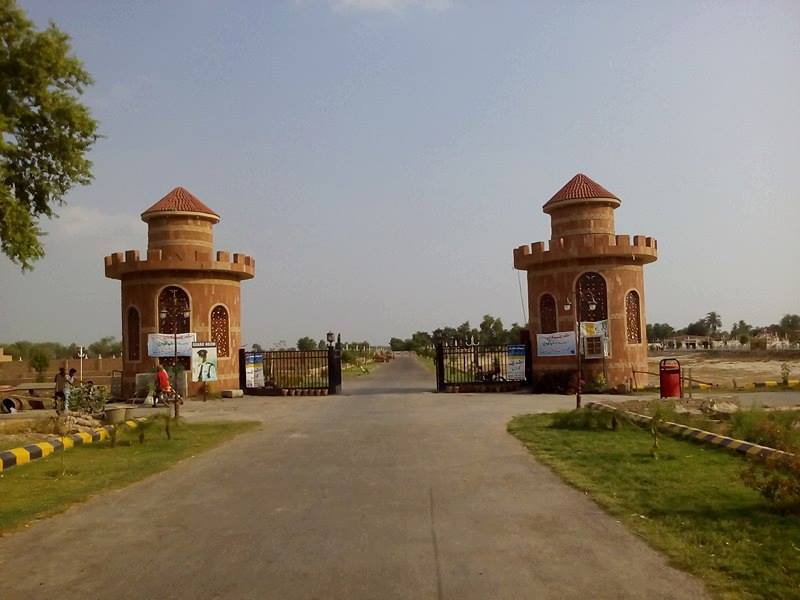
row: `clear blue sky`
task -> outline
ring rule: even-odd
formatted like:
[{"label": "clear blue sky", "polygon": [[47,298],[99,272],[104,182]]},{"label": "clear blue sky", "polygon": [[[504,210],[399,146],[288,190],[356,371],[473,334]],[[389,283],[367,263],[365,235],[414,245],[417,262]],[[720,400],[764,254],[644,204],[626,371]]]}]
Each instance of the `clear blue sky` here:
[{"label": "clear blue sky", "polygon": [[796,2],[583,2],[371,0],[319,0],[122,2],[25,0],[20,3],[40,26],[52,19],[72,36],[74,50],[97,80],[86,96],[105,136],[93,151],[95,182],[71,193],[61,219],[46,223],[48,256],[26,275],[0,257],[0,340],[29,339],[89,342],[103,335],[120,335],[119,283],[103,277],[103,255],[146,246],[146,228],[137,215],[176,185],[186,187],[224,217],[216,229],[217,248],[250,253],[257,259],[257,277],[243,285],[243,342],[268,344],[340,330],[345,338],[385,342],[390,337],[496,314],[508,324],[523,320],[512,248],[549,237],[549,221],[540,206],[576,172],[584,172],[623,199],[617,215],[617,232],[658,237],[660,260],[646,268],[647,319],[681,326],[715,309],[727,327],[738,318],[765,325],[800,309],[800,240],[800,5]]}]

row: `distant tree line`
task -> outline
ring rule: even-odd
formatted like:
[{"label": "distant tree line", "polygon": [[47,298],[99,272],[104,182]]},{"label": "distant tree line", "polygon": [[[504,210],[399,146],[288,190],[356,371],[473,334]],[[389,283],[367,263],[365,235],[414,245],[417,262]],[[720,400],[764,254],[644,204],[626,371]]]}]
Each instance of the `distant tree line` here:
[{"label": "distant tree line", "polygon": [[647,325],[647,340],[652,341],[662,341],[668,338],[682,335],[703,336],[711,337],[713,339],[736,340],[743,344],[749,342],[751,338],[762,333],[772,333],[793,343],[800,340],[800,315],[794,314],[787,314],[782,317],[779,322],[766,326],[755,326],[740,320],[733,323],[729,330],[724,330],[720,314],[712,310],[703,317],[681,329],[675,329],[667,323],[655,323]]},{"label": "distant tree line", "polygon": [[487,314],[483,318],[479,326],[475,328],[467,321],[456,327],[447,326],[438,328],[430,332],[422,331],[417,331],[409,338],[403,339],[393,336],[390,341],[390,348],[395,351],[409,351],[422,352],[438,343],[464,343],[472,340],[483,345],[501,345],[519,343],[521,339],[521,333],[526,327],[514,322],[507,330],[503,325],[502,320]]},{"label": "distant tree line", "polygon": [[[77,358],[79,354],[80,346],[74,343],[67,345],[56,342],[32,342],[25,340],[21,340],[11,343],[0,343],[0,347],[4,347],[4,354],[13,356],[15,360],[21,357],[25,361],[31,360],[34,356],[43,356],[48,359],[57,360]],[[84,347],[84,351],[91,357],[95,358],[99,356],[105,357],[120,356],[122,351],[122,343],[112,336],[107,336]]]}]

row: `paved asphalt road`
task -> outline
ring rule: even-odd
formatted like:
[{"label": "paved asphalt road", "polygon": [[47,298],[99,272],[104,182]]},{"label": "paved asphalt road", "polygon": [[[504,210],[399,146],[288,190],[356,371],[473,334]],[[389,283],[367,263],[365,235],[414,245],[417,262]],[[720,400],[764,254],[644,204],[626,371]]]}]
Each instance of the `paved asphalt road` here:
[{"label": "paved asphalt road", "polygon": [[190,418],[245,418],[263,421],[262,428],[123,490],[102,495],[0,540],[0,596],[1,600],[42,598],[187,599],[384,599],[705,598],[703,587],[693,578],[666,565],[665,559],[537,462],[504,429],[509,418],[516,414],[571,406],[571,397],[520,395],[437,395],[429,392],[432,376],[413,358],[400,358],[366,378],[345,382],[347,393],[333,398],[249,398],[187,405]]}]

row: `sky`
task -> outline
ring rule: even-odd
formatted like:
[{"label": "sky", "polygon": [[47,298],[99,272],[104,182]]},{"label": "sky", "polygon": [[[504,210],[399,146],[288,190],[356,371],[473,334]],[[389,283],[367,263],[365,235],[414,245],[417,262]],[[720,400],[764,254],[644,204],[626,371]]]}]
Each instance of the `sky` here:
[{"label": "sky", "polygon": [[41,28],[51,19],[72,37],[72,47],[96,81],[83,97],[100,123],[101,138],[92,151],[94,182],[71,191],[58,219],[44,222],[46,256],[28,274],[0,256],[0,342],[21,339],[87,343],[106,335],[121,336],[119,282],[104,278],[103,255],[146,247],[146,228],[138,214],[181,184],[223,216],[215,231],[216,249],[248,253],[256,258],[256,278],[242,283],[243,343],[268,345],[340,331],[344,339],[386,343],[388,338],[498,315],[506,325],[526,321],[511,253],[516,246],[549,238],[549,219],[540,208],[573,175],[582,171],[623,200],[616,216],[617,233],[644,234],[659,239],[659,260],[645,268],[647,321],[683,326],[713,310],[720,313],[725,329],[740,319],[764,326],[800,309],[800,193],[800,3],[726,0],[718,2],[563,2],[448,0],[275,0],[135,2],[21,0],[20,4]]}]

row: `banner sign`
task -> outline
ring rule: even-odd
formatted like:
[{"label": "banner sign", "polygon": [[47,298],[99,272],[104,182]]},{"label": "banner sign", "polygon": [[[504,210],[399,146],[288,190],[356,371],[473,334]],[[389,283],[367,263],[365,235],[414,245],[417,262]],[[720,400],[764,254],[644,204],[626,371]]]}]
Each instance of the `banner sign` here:
[{"label": "banner sign", "polygon": [[215,342],[194,342],[192,346],[191,365],[193,382],[198,382],[217,381],[217,348]]},{"label": "banner sign", "polygon": [[264,353],[245,353],[245,373],[246,383],[245,387],[250,388],[260,388],[265,386],[263,367]]},{"label": "banner sign", "polygon": [[526,349],[524,345],[507,345],[507,381],[523,381],[526,379],[525,364]]},{"label": "banner sign", "polygon": [[148,356],[152,358],[166,358],[176,356],[175,346],[177,336],[177,356],[182,357],[188,357],[192,355],[192,343],[196,341],[196,333],[180,333],[175,336],[172,334],[150,333],[148,336]]},{"label": "banner sign", "polygon": [[595,337],[597,336],[608,337],[608,320],[600,320],[602,321],[588,322],[580,322],[581,330],[581,337]]},{"label": "banner sign", "polygon": [[575,356],[576,352],[576,341],[574,332],[559,332],[547,334],[536,334],[537,350],[537,356],[541,357],[546,356]]}]

